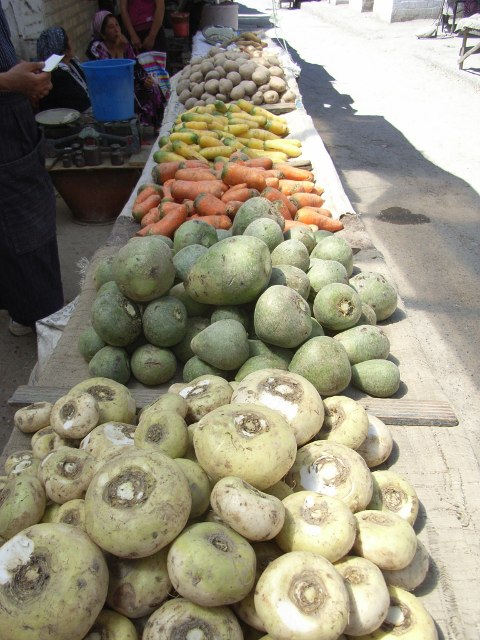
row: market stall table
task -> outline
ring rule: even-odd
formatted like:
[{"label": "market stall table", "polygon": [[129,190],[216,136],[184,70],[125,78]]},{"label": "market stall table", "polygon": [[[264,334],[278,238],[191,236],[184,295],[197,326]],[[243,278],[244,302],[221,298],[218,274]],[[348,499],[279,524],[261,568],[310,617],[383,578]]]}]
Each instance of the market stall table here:
[{"label": "market stall table", "polygon": [[[480,571],[477,536],[469,524],[479,508],[478,487],[480,479],[479,469],[466,435],[462,430],[448,401],[432,374],[401,300],[398,309],[390,319],[382,325],[390,340],[392,358],[400,368],[402,385],[395,396],[386,400],[369,398],[349,388],[344,394],[354,396],[374,414],[382,416],[390,426],[396,446],[387,466],[406,478],[416,490],[422,505],[415,527],[418,536],[430,552],[432,558],[428,577],[416,592],[436,622],[443,637],[453,640],[465,637],[474,630],[478,606],[475,589],[470,587]],[[115,254],[139,228],[129,215],[135,194],[134,190],[115,223],[109,240],[93,257],[76,307],[54,351],[39,373],[36,386],[19,388],[11,399],[12,409],[35,400],[55,399],[82,380],[89,377],[88,366],[77,351],[78,338],[89,322],[91,306],[96,294],[93,278],[95,267],[104,256]],[[308,115],[299,102],[298,108],[287,115],[292,134],[302,139],[304,155],[310,160],[318,182],[324,186],[330,207],[337,217],[341,216],[346,228],[340,233],[353,247],[355,269],[380,272],[393,281],[383,256],[372,244],[360,218],[355,214],[329,156]],[[166,390],[169,384],[147,389],[132,381],[131,386],[139,408]],[[28,436],[14,430],[2,457],[2,463],[8,453],[28,446]],[[184,108],[173,98],[168,106],[161,134],[170,129],[176,117]],[[138,184],[149,181],[154,163],[152,153],[146,163]]]}]

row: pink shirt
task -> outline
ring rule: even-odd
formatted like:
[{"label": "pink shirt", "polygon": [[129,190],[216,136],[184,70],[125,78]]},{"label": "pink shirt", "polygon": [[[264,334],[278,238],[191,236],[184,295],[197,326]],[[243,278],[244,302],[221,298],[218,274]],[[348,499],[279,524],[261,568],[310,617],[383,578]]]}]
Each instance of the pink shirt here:
[{"label": "pink shirt", "polygon": [[128,0],[127,7],[128,13],[133,26],[137,30],[149,29],[155,12],[155,0]]}]

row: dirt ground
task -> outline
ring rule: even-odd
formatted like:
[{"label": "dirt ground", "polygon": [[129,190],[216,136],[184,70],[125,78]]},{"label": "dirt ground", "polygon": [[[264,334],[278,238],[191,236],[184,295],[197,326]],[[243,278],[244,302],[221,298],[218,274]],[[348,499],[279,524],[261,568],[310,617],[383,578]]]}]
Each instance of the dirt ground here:
[{"label": "dirt ground", "polygon": [[[461,42],[459,36],[418,39],[414,34],[432,23],[431,19],[389,24],[379,21],[370,13],[355,13],[349,6],[304,1],[300,10],[277,9],[278,26],[268,33],[287,43],[293,60],[302,69],[298,80],[305,107],[325,143],[352,204],[361,217],[375,245],[384,255],[415,326],[432,369],[465,428],[474,430],[480,370],[478,329],[480,261],[480,172],[479,168],[480,129],[477,123],[480,82],[480,56],[471,56],[461,72],[456,63]],[[77,262],[90,256],[106,241],[112,226],[77,225],[61,199],[57,210],[59,243],[66,302],[71,300],[79,293],[81,276]],[[6,311],[0,314],[0,449],[8,438],[11,414],[6,402],[18,385],[26,384],[36,360],[35,336],[16,338],[8,334]],[[270,0],[244,0],[239,12],[272,11]],[[246,23],[256,25],[269,24],[260,18]],[[478,454],[478,440],[472,434],[472,446]]]}]

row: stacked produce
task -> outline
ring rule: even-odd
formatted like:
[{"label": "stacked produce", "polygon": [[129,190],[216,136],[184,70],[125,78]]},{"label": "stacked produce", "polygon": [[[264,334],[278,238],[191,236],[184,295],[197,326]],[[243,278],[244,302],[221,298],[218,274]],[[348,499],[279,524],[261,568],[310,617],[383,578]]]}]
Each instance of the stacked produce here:
[{"label": "stacked produce", "polygon": [[222,50],[213,46],[207,55],[192,58],[190,62],[182,71],[177,82],[176,89],[179,101],[188,109],[194,106],[208,105],[218,100],[227,102],[244,99],[255,105],[286,103],[294,102],[296,97],[294,92],[288,87],[284,71],[276,54],[264,51],[258,55],[251,55],[251,52],[244,50]]},{"label": "stacked produce", "polygon": [[257,107],[244,100],[239,100],[228,105],[218,100],[206,107],[194,107],[178,116],[170,134],[159,139],[160,150],[154,152],[153,159],[159,163],[178,160],[197,160],[204,163],[224,160],[239,151],[251,158],[269,158],[277,162],[284,162],[290,158],[296,158],[301,155],[301,142],[293,138],[285,138],[289,133],[288,125],[283,117],[273,115],[261,107]]},{"label": "stacked produce", "polygon": [[[134,237],[112,257],[101,262],[93,276],[99,289],[91,311],[91,324],[79,338],[80,351],[88,362],[91,375],[111,378],[126,384],[132,375],[143,384],[151,386],[163,384],[181,372],[184,381],[209,373],[240,381],[252,371],[273,366],[298,373],[310,380],[322,395],[336,395],[352,385],[373,396],[389,397],[398,391],[400,379],[398,366],[389,359],[390,344],[385,332],[375,324],[390,317],[396,309],[397,296],[394,288],[381,274],[370,272],[353,273],[353,251],[344,239],[327,231],[314,231],[304,224],[284,232],[286,222],[275,204],[265,197],[255,196],[240,204],[230,230],[216,229],[201,217],[187,220],[174,232],[173,240],[163,236]],[[246,167],[227,163],[227,176],[232,168],[244,171]],[[197,184],[173,179],[172,192],[177,184]],[[217,184],[214,178],[206,184]]]},{"label": "stacked produce", "polygon": [[186,640],[192,638],[338,640],[342,638],[383,638],[403,636],[434,640],[438,637],[433,621],[413,591],[422,584],[428,572],[429,556],[413,530],[420,503],[413,486],[395,472],[375,469],[388,461],[394,443],[388,428],[353,399],[339,395],[323,400],[313,385],[298,374],[273,368],[251,373],[235,386],[218,376],[204,375],[188,383],[177,383],[136,415],[134,398],[125,386],[104,378],[86,379],[52,404],[44,401],[18,410],[14,417],[17,428],[32,435],[32,449],[16,452],[7,458],[0,496],[0,640],[91,640],[102,637],[126,640]]}]

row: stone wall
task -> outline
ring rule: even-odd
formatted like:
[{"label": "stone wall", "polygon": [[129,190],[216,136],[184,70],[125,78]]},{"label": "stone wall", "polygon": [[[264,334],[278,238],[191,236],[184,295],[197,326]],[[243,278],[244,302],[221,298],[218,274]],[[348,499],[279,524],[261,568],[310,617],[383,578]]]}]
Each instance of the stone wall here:
[{"label": "stone wall", "polygon": [[75,54],[81,59],[85,59],[84,52],[90,39],[91,27],[91,20],[98,7],[97,2],[90,0],[29,0],[29,2],[20,2],[16,0],[0,0],[5,12],[11,31],[12,40],[20,57],[27,60],[36,57],[36,39],[43,29],[52,26],[62,26],[68,33],[72,43]]},{"label": "stone wall", "polygon": [[442,4],[442,0],[374,0],[373,7],[373,14],[380,19],[389,22],[395,22],[419,19],[434,19],[438,17]]}]

